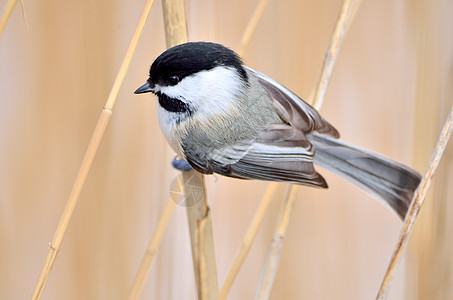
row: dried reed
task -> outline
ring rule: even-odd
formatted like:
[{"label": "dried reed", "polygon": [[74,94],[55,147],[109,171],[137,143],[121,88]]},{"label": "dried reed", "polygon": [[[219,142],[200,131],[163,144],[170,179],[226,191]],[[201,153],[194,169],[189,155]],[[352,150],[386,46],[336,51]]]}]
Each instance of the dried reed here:
[{"label": "dried reed", "polygon": [[265,216],[277,187],[278,187],[278,183],[274,182],[269,184],[264,195],[263,199],[260,203],[244,238],[242,242],[239,250],[227,275],[220,292],[220,299],[226,299],[226,298],[243,263],[250,249]]},{"label": "dried reed", "polygon": [[140,37],[154,0],[148,0],[146,3],[135,32],[133,36],[130,44],[122,63],[107,100],[91,138],[81,165],[65,207],[53,238],[50,244],[50,249],[32,294],[32,299],[40,299],[50,274],[67,228],[78,200],[80,193],[85,181],[106,128],[111,116],[113,107],[126,74]]},{"label": "dried reed", "polygon": [[[254,217],[244,241],[245,245],[242,245],[237,255],[229,274],[236,274],[234,275],[228,275],[221,292],[226,296],[249,250],[270,203],[271,197],[277,187],[277,183],[273,183],[268,186],[265,195],[265,199],[260,205],[259,209]],[[268,0],[261,0],[257,6],[242,36],[240,45],[237,52],[241,56],[243,56],[249,44],[251,38],[262,15]],[[137,275],[136,276],[128,299],[137,299],[142,288],[152,262],[153,257],[149,257],[150,250],[148,248]],[[160,244],[151,242],[156,240],[156,235],[164,232],[169,223],[161,223],[159,220],[159,230],[156,229],[156,232],[152,238],[149,247],[153,244],[153,251],[156,251]],[[164,214],[160,219],[164,218]],[[231,281],[230,285],[227,281]],[[171,31],[168,26],[168,31]],[[166,214],[167,210],[163,212]],[[227,289],[224,288],[229,285]]]},{"label": "dried reed", "polygon": [[192,254],[198,294],[198,299],[218,299],[219,296],[214,246],[212,226],[211,213],[206,201],[206,194],[204,182],[204,176],[194,170],[183,172],[185,199],[186,203],[194,205],[188,205],[187,210],[189,229],[192,248]]},{"label": "dried reed", "polygon": [[[171,217],[173,214],[176,205],[173,199],[169,198],[165,207],[161,215],[157,226],[143,258],[138,271],[132,285],[128,296],[128,300],[133,300],[138,299],[143,288],[144,282],[146,281],[149,271],[150,267],[160,245],[166,230]],[[171,191],[174,193],[178,193],[182,190],[178,183],[175,190]]]},{"label": "dried reed", "polygon": [[269,299],[279,262],[283,245],[286,235],[287,229],[297,194],[297,186],[293,185],[288,185],[287,192],[284,199],[283,208],[278,226],[274,234],[273,239],[268,251],[258,287],[257,293],[255,297],[257,299]]},{"label": "dried reed", "polygon": [[395,249],[378,293],[376,299],[382,300],[387,298],[395,272],[412,231],[419,212],[434,175],[447,145],[453,129],[453,106],[446,121],[443,128],[424,175],[414,195],[398,239]]},{"label": "dried reed", "polygon": [[[297,185],[289,185],[283,207],[282,213],[274,235],[273,241],[269,247],[268,254],[263,269],[260,282],[257,291],[257,299],[269,299],[271,290],[275,278],[281,253],[281,249],[283,245],[289,221],[295,202],[297,189]],[[348,28],[348,24],[352,19],[352,12],[357,10],[360,1],[348,0],[344,0],[342,4],[341,10],[332,35],[330,44],[322,66],[322,70],[314,92],[313,106],[319,110],[321,109],[332,73],[343,38]]]},{"label": "dried reed", "polygon": [[260,0],[260,1],[255,9],[253,14],[247,25],[247,26],[242,36],[237,52],[240,56],[243,56],[250,42],[251,38],[254,33],[259,22],[267,5],[268,1],[269,0]]},{"label": "dried reed", "polygon": [[335,63],[345,34],[350,25],[352,18],[357,10],[361,0],[345,0],[342,5],[341,10],[336,23],[334,31],[331,38],[331,41],[322,66],[321,73],[315,88],[312,104],[319,112],[322,107]]},{"label": "dried reed", "polygon": [[[204,176],[194,170],[183,172],[185,200],[188,205],[187,210],[188,219],[192,250],[193,263],[198,294],[198,299],[218,299],[218,287],[214,245],[211,216],[209,208],[207,203]],[[184,2],[183,0],[162,0],[167,46],[168,48],[188,41]]]},{"label": "dried reed", "polygon": [[17,0],[9,0],[6,4],[4,8],[2,16],[0,20],[0,36],[1,36],[8,20],[11,14],[13,9],[15,6],[17,2]]}]

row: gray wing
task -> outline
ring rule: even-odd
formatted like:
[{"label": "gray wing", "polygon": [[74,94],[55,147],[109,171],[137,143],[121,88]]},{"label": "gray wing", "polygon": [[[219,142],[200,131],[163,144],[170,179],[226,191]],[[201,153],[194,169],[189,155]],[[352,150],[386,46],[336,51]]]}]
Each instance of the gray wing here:
[{"label": "gray wing", "polygon": [[207,155],[198,156],[195,152],[185,156],[189,163],[197,170],[206,174],[216,173],[227,176],[245,179],[256,179],[272,181],[282,181],[327,188],[327,184],[322,176],[316,172],[313,163],[315,152],[313,147],[306,137],[308,133],[315,131],[335,137],[339,137],[338,131],[331,125],[311,106],[289,90],[269,77],[250,68],[246,67],[249,75],[254,76],[266,92],[273,106],[282,119],[286,123],[272,124],[267,127],[253,140],[244,140],[237,143],[216,149]]},{"label": "gray wing", "polygon": [[326,188],[327,184],[322,176],[315,171],[313,164],[314,150],[312,145],[307,140],[302,132],[286,124],[273,124],[268,127],[257,139],[253,140],[242,141],[234,145],[217,149],[204,158],[192,154],[186,158],[191,165],[198,171],[207,174],[217,173],[226,176],[244,179],[256,179],[270,181],[278,181],[291,182],[306,185],[322,187]]},{"label": "gray wing", "polygon": [[259,72],[248,67],[245,67],[248,71],[258,78],[258,81],[268,93],[273,102],[272,104],[280,116],[287,122],[297,129],[301,130],[303,133],[307,134],[313,131],[329,135],[338,139],[340,133],[326,120],[320,115],[318,111],[291,91],[282,85],[266,75]]}]

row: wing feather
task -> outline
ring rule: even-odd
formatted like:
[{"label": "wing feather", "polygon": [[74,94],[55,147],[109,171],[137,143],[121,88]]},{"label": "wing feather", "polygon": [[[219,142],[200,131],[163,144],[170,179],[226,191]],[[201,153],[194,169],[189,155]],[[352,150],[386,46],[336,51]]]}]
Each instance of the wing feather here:
[{"label": "wing feather", "polygon": [[282,118],[291,125],[305,133],[316,131],[338,138],[340,133],[326,120],[319,114],[317,110],[310,105],[291,91],[279,83],[268,76],[248,67],[245,67],[249,72],[253,74],[258,78],[258,82],[263,86],[272,98],[274,107]]},{"label": "wing feather", "polygon": [[188,162],[197,170],[203,173],[208,174],[216,173],[231,177],[246,179],[257,179],[271,181],[282,181],[327,188],[327,185],[324,179],[314,168],[313,164],[314,150],[312,146],[300,131],[286,124],[274,124],[269,126],[256,140],[242,141],[240,143],[215,150],[211,153],[207,159],[197,159],[197,156],[192,155],[188,158]]},{"label": "wing feather", "polygon": [[257,80],[269,97],[272,105],[283,121],[277,124],[269,124],[256,138],[241,141],[218,148],[213,149],[209,154],[197,154],[192,151],[185,157],[196,170],[206,174],[216,173],[227,176],[245,179],[256,179],[272,181],[282,181],[326,188],[327,184],[322,176],[316,172],[313,163],[315,152],[313,147],[305,135],[314,131],[335,137],[339,137],[338,131],[329,123],[311,106],[289,90],[269,77],[250,68],[246,67],[247,72]]}]

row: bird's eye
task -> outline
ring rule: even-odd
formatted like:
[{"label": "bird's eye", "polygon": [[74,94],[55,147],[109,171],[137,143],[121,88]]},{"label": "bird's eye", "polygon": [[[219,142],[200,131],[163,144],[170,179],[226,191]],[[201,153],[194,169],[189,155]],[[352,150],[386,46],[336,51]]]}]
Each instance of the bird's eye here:
[{"label": "bird's eye", "polygon": [[171,86],[172,84],[172,86],[177,84],[179,81],[179,77],[177,76],[170,76],[168,81]]}]

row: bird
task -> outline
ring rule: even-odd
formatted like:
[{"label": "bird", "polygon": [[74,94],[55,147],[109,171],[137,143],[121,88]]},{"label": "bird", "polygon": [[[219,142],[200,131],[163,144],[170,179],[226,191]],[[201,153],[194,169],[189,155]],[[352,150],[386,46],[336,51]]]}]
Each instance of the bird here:
[{"label": "bird", "polygon": [[314,108],[290,90],[268,76],[245,65],[239,55],[229,48],[214,42],[199,41],[185,43],[169,48],[157,57],[151,65],[148,80],[133,93],[138,94],[151,92],[157,96],[157,112],[159,126],[170,147],[194,169],[203,174],[217,174],[240,179],[253,179],[289,183],[322,188],[328,188],[325,178],[315,169],[315,165],[332,172],[360,187],[393,211],[399,218],[404,219],[415,191],[421,179],[420,174],[408,166],[379,154],[349,144],[339,139],[339,132]]}]

